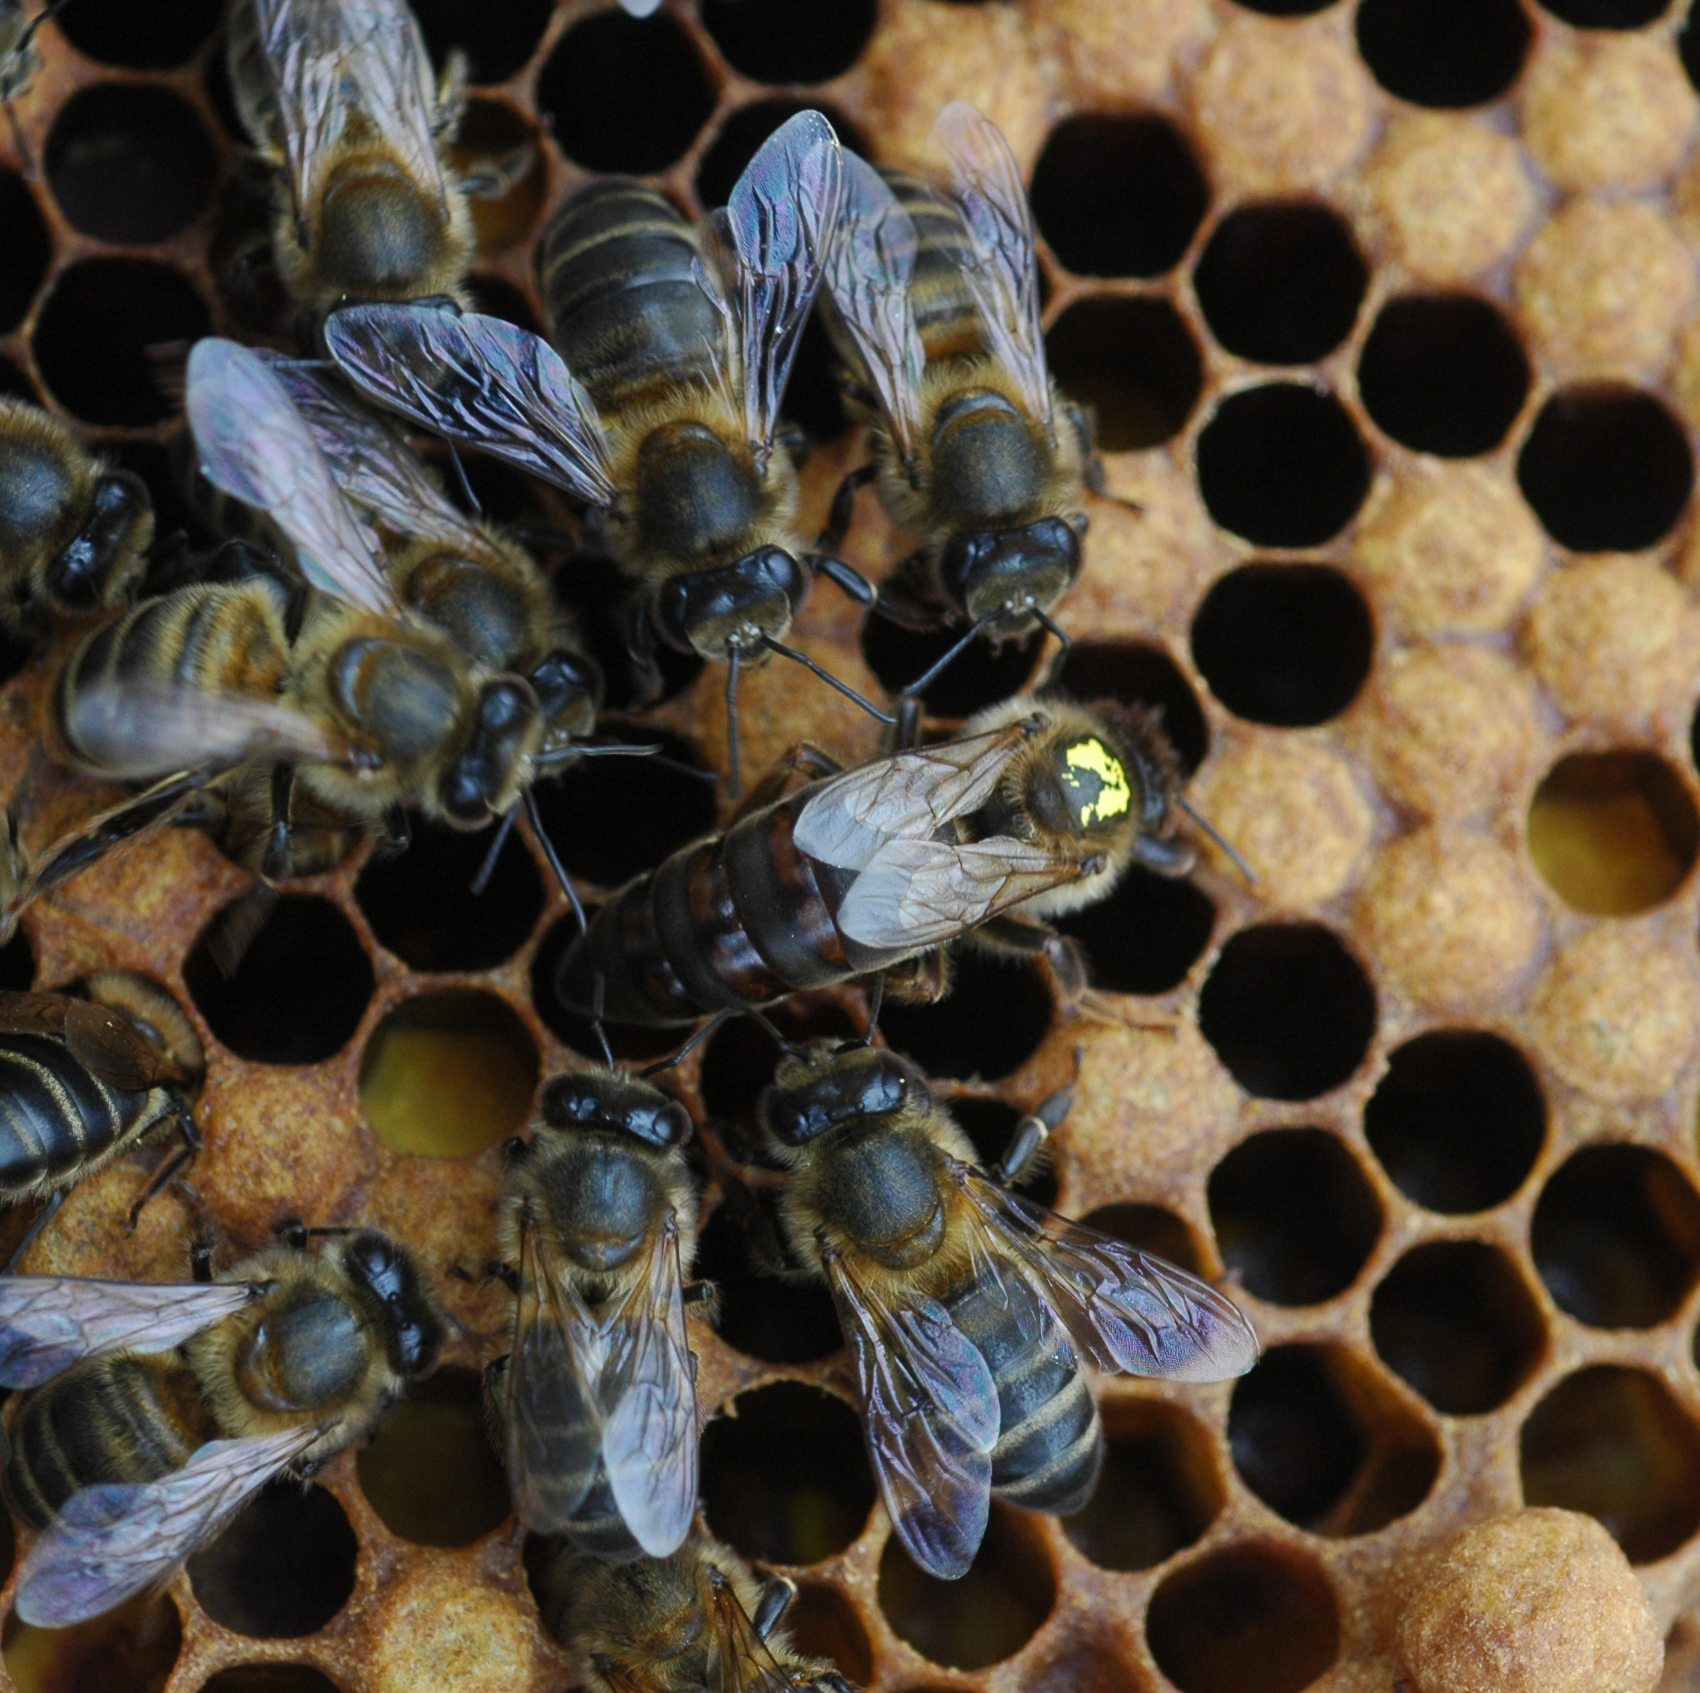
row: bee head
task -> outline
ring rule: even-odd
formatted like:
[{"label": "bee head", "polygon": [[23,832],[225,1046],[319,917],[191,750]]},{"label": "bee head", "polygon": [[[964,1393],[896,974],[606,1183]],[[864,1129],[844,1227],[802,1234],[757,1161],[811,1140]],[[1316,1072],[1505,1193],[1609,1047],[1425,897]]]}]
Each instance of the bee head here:
[{"label": "bee head", "polygon": [[534,746],[539,728],[539,710],[536,696],[527,682],[508,679],[486,683],[481,690],[473,723],[461,751],[439,780],[437,798],[446,818],[455,828],[480,828],[496,814],[507,810],[517,785],[519,765]]},{"label": "bee head", "polygon": [[825,1041],[810,1044],[797,1054],[787,1054],[778,1065],[774,1084],[763,1092],[758,1108],[762,1125],[780,1146],[804,1146],[833,1128],[868,1117],[893,1114],[912,1102],[931,1102],[925,1082],[907,1061],[886,1050],[858,1045],[842,1047]]},{"label": "bee head", "polygon": [[536,698],[544,730],[545,746],[552,751],[592,732],[605,690],[602,672],[594,659],[568,649],[558,649],[545,656],[526,677]]},{"label": "bee head", "polygon": [[776,639],[782,639],[805,595],[808,582],[798,562],[781,547],[766,545],[720,568],[685,572],[669,577],[657,593],[653,607],[653,620],[660,637],[677,651],[696,653],[712,661],[725,661],[733,644],[748,644],[747,633],[755,629]]},{"label": "bee head", "polygon": [[552,1129],[599,1128],[623,1131],[658,1151],[670,1151],[686,1143],[693,1131],[692,1119],[684,1106],[660,1090],[642,1081],[603,1071],[585,1071],[555,1077],[545,1087],[540,1108],[544,1123]]},{"label": "bee head", "polygon": [[1050,516],[1016,528],[959,532],[950,538],[940,556],[940,578],[948,598],[971,624],[989,618],[985,631],[991,639],[1021,634],[1033,626],[1031,607],[1048,610],[1075,579],[1081,567],[1081,530],[1062,517]]},{"label": "bee head", "polygon": [[376,1231],[362,1231],[350,1237],[341,1254],[342,1266],[384,1332],[387,1356],[392,1368],[405,1379],[418,1379],[435,1369],[444,1338],[443,1323],[423,1288],[413,1258],[402,1246]]}]

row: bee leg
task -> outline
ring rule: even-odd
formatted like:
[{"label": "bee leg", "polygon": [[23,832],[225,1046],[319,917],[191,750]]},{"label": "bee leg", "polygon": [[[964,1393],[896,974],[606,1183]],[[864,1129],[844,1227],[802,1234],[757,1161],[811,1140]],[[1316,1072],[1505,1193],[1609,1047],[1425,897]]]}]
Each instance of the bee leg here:
[{"label": "bee leg", "polygon": [[994,614],[978,619],[937,661],[900,691],[902,698],[920,697],[974,642]]},{"label": "bee leg", "polygon": [[485,1276],[501,1282],[511,1293],[518,1295],[520,1280],[517,1269],[501,1261],[492,1259],[485,1262]]},{"label": "bee leg", "polygon": [[134,1204],[129,1215],[128,1226],[133,1232],[137,1226],[142,1210],[160,1191],[174,1180],[180,1172],[201,1150],[202,1142],[192,1117],[186,1108],[174,1119],[184,1144],[162,1164]]},{"label": "bee leg", "polygon": [[663,679],[656,657],[654,630],[645,603],[634,595],[625,601],[620,610],[619,617],[625,644],[631,663],[635,706],[641,707],[652,703],[662,691]]},{"label": "bee leg", "polygon": [[[1189,873],[1196,863],[1197,857],[1196,849],[1190,843],[1178,838],[1141,834],[1135,838],[1133,854],[1136,861],[1156,874],[1171,878],[1181,877]],[[1237,856],[1225,842],[1221,842],[1224,851],[1237,860]]]},{"label": "bee leg", "polygon": [[817,538],[816,547],[834,554],[841,546],[851,527],[855,495],[863,487],[874,481],[877,475],[877,468],[872,462],[853,469],[841,480],[830,507],[826,526]]},{"label": "bee leg", "polygon": [[866,1012],[867,1020],[863,1040],[864,1045],[872,1046],[883,1007],[886,988],[886,975],[882,972],[873,975],[871,988],[866,990]]},{"label": "bee leg", "polygon": [[203,1284],[210,1283],[214,1279],[213,1262],[217,1242],[208,1235],[199,1233],[191,1241],[189,1250],[191,1278],[197,1283]]},{"label": "bee leg", "polygon": [[1042,961],[1049,969],[1064,1004],[1076,1004],[1088,990],[1087,960],[1078,943],[1043,924],[1005,914],[982,922],[967,938],[977,949],[996,955]]},{"label": "bee leg", "polygon": [[303,1220],[299,1218],[285,1218],[273,1225],[273,1233],[283,1244],[293,1250],[304,1251],[307,1247],[309,1232]]},{"label": "bee leg", "polygon": [[850,1683],[837,1670],[829,1670],[815,1677],[811,1685],[822,1693],[856,1693]]},{"label": "bee leg", "polygon": [[11,1275],[47,1226],[56,1215],[64,1202],[65,1190],[61,1188],[52,1192],[42,1210],[32,1222],[0,1271],[0,1275]]},{"label": "bee leg", "polygon": [[764,1640],[769,1637],[794,1599],[797,1591],[796,1583],[785,1576],[768,1574],[762,1584],[755,1611],[751,1621],[757,1635]]},{"label": "bee leg", "polygon": [[684,1285],[681,1292],[682,1301],[686,1306],[709,1303],[717,1299],[719,1292],[718,1284],[709,1280],[697,1280]]},{"label": "bee leg", "polygon": [[1094,418],[1090,411],[1077,403],[1071,403],[1066,408],[1069,421],[1076,433],[1079,443],[1083,465],[1082,476],[1089,490],[1095,495],[1121,505],[1130,512],[1139,513],[1144,509],[1136,503],[1121,498],[1110,491],[1103,462],[1096,449]]},{"label": "bee leg", "polygon": [[878,599],[878,592],[862,574],[844,561],[826,553],[814,552],[803,555],[802,562],[817,573],[832,581],[845,595],[860,604],[871,607]]},{"label": "bee leg", "polygon": [[1076,1088],[1071,1084],[1046,1098],[1037,1108],[1018,1123],[1011,1141],[995,1172],[1000,1184],[1011,1187],[1030,1169],[1050,1137],[1066,1118],[1074,1102]]}]

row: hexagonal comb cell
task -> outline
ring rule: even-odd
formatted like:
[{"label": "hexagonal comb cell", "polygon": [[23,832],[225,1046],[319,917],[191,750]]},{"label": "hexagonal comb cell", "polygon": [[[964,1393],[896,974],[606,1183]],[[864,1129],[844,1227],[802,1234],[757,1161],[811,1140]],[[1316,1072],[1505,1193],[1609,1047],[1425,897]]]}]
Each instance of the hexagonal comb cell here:
[{"label": "hexagonal comb cell", "polygon": [[411,1544],[440,1547],[468,1546],[493,1531],[511,1515],[507,1479],[488,1437],[482,1380],[478,1371],[452,1366],[415,1385],[372,1440],[356,1454],[356,1471],[362,1493],[392,1533]]},{"label": "hexagonal comb cell", "polygon": [[1427,1496],[1440,1470],[1440,1449],[1429,1427],[1377,1374],[1346,1348],[1288,1345],[1272,1349],[1235,1385],[1228,1421],[1229,1441],[1238,1473],[1254,1493],[1284,1518],[1313,1532],[1340,1538],[1372,1533],[1414,1509]]},{"label": "hexagonal comb cell", "polygon": [[[995,650],[985,642],[974,643],[920,694],[930,714],[945,719],[965,717],[1008,696],[1025,685],[1038,663],[1041,643],[1035,638],[1009,642]],[[960,631],[946,629],[931,633],[905,628],[879,615],[865,620],[859,637],[864,661],[886,691],[893,696],[910,691],[910,684],[924,675],[960,638]]]},{"label": "hexagonal comb cell", "polygon": [[822,4],[799,8],[783,0],[706,0],[702,7],[702,24],[733,68],[755,81],[776,84],[810,84],[828,81],[849,69],[861,53],[875,24],[876,0],[823,0]]},{"label": "hexagonal comb cell", "polygon": [[1540,1274],[1557,1305],[1582,1321],[1601,1328],[1646,1328],[1669,1319],[1686,1298],[1700,1267],[1700,1197],[1673,1160],[1653,1148],[1627,1145],[1583,1146],[1552,1175],[1542,1192],[1531,1221],[1531,1249]]},{"label": "hexagonal comb cell", "polygon": [[1223,705],[1245,720],[1281,727],[1310,727],[1335,717],[1351,703],[1369,673],[1374,641],[1372,618],[1361,594],[1342,573],[1328,566],[1299,564],[1248,564],[1219,578],[1205,597],[1192,623],[1193,659]]},{"label": "hexagonal comb cell", "polygon": [[1651,752],[1626,749],[1570,754],[1558,761],[1537,786],[1528,811],[1529,854],[1546,881],[1572,909],[1599,915],[1626,915],[1649,909],[1673,895],[1700,856],[1700,817],[1688,787],[1662,758]]},{"label": "hexagonal comb cell", "polygon": [[1057,1588],[1055,1570],[1031,1517],[994,1499],[984,1541],[968,1572],[957,1581],[944,1582],[926,1573],[910,1559],[895,1535],[888,1539],[879,1565],[878,1603],[893,1631],[932,1662],[963,1670],[976,1670],[1012,1657],[1036,1633],[1055,1603]]},{"label": "hexagonal comb cell", "polygon": [[540,1075],[540,1057],[530,1032],[503,998],[484,991],[456,989],[416,995],[392,1009],[373,1030],[360,1060],[359,1089],[361,1112],[382,1144],[394,1151],[444,1157],[470,1156],[514,1134],[526,1121]]},{"label": "hexagonal comb cell", "polygon": [[1182,1693],[1297,1693],[1328,1670],[1338,1657],[1341,1633],[1338,1606],[1325,1575],[1306,1551],[1265,1541],[1249,1541],[1207,1554],[1167,1577],[1154,1593],[1146,1618],[1147,1641],[1160,1669]]},{"label": "hexagonal comb cell", "polygon": [[1161,729],[1170,742],[1184,774],[1191,775],[1203,761],[1209,748],[1209,729],[1195,693],[1175,663],[1157,647],[1137,642],[1082,640],[1072,645],[1055,680],[1058,691],[1083,701],[1109,700],[1124,706],[1156,712]]},{"label": "hexagonal comb cell", "polygon": [[1487,104],[1510,87],[1520,71],[1531,37],[1530,25],[1516,0],[1364,0],[1355,17],[1357,44],[1367,66],[1386,90],[1414,104],[1449,110]]},{"label": "hexagonal comb cell", "polygon": [[353,1591],[359,1545],[346,1514],[334,1494],[321,1485],[278,1482],[265,1490],[216,1537],[188,1560],[188,1573],[197,1603],[216,1623],[238,1634],[261,1639],[297,1638],[319,1631],[339,1612]]},{"label": "hexagonal comb cell", "polygon": [[1517,1192],[1535,1162],[1545,1138],[1546,1111],[1539,1085],[1524,1055],[1500,1037],[1479,1030],[1436,1030],[1404,1044],[1390,1055],[1388,1070],[1365,1108],[1365,1132],[1372,1150],[1405,1196],[1434,1211],[1452,1214],[1479,1212],[1504,1202]]},{"label": "hexagonal comb cell", "polygon": [[1051,995],[1036,969],[968,953],[959,961],[950,996],[936,1005],[887,1005],[880,1024],[886,1040],[894,1049],[915,1060],[928,1075],[944,1078],[997,1080],[1014,1073],[1037,1050],[1053,1019]]},{"label": "hexagonal comb cell", "polygon": [[204,1693],[339,1693],[336,1684],[321,1671],[305,1664],[266,1663],[238,1665],[217,1671],[202,1684]]},{"label": "hexagonal comb cell", "polygon": [[1198,1243],[1185,1223],[1172,1212],[1159,1205],[1129,1202],[1101,1206],[1080,1218],[1087,1226],[1137,1248],[1176,1263],[1195,1274],[1205,1274],[1205,1267]]},{"label": "hexagonal comb cell", "polygon": [[1476,1240],[1430,1242],[1409,1250],[1377,1286],[1370,1307],[1370,1331],[1380,1357],[1438,1410],[1454,1415],[1481,1414],[1497,1409],[1518,1389],[1539,1360],[1545,1345],[1544,1325],[1532,1295],[1515,1266],[1498,1248]]},{"label": "hexagonal comb cell", "polygon": [[164,1595],[147,1593],[96,1619],[60,1631],[25,1625],[14,1615],[7,1618],[0,1646],[11,1685],[21,1690],[77,1689],[92,1686],[112,1687],[119,1693],[140,1693],[165,1685],[181,1652],[182,1628],[175,1605]]},{"label": "hexagonal comb cell", "polygon": [[783,1619],[796,1649],[803,1654],[826,1658],[856,1685],[866,1685],[873,1680],[873,1652],[866,1627],[854,1606],[838,1588],[815,1582],[802,1582]]},{"label": "hexagonal comb cell", "polygon": [[1096,296],[1074,303],[1059,316],[1046,335],[1046,351],[1053,376],[1069,397],[1090,409],[1097,446],[1110,453],[1155,447],[1182,431],[1202,389],[1202,367],[1197,347],[1179,314],[1166,300]]},{"label": "hexagonal comb cell", "polygon": [[505,82],[522,69],[534,54],[552,12],[549,0],[508,0],[500,6],[484,5],[478,0],[413,0],[411,9],[418,20],[434,64],[443,65],[451,51],[458,50],[467,56],[473,84],[488,85]]},{"label": "hexagonal comb cell", "polygon": [[6,263],[0,267],[0,332],[9,332],[21,322],[47,272],[52,254],[51,242],[40,212],[27,184],[15,173],[0,170],[0,250],[6,254]]},{"label": "hexagonal comb cell", "polygon": [[862,1533],[875,1498],[858,1415],[843,1400],[812,1386],[782,1381],[740,1396],[729,1416],[711,1423],[704,1433],[701,1462],[703,1512],[712,1531],[746,1558],[791,1565],[815,1564],[838,1553]]},{"label": "hexagonal comb cell", "polygon": [[1086,1507],[1061,1523],[1075,1548],[1102,1569],[1136,1572],[1162,1563],[1200,1538],[1223,1506],[1222,1491],[1214,1471],[1209,1436],[1194,1418],[1175,1407],[1156,1401],[1132,1399],[1102,1408],[1106,1438],[1105,1462],[1095,1493]]},{"label": "hexagonal comb cell", "polygon": [[739,1195],[718,1206],[702,1231],[694,1267],[697,1275],[714,1281],[721,1293],[716,1332],[727,1345],[746,1356],[777,1364],[799,1364],[826,1358],[841,1350],[843,1341],[830,1292],[825,1285],[761,1274],[751,1263],[749,1237],[756,1227],[777,1241],[777,1221],[771,1206],[758,1197]]},{"label": "hexagonal comb cell", "polygon": [[1643,1370],[1611,1363],[1586,1368],[1560,1381],[1529,1414],[1521,1431],[1520,1466],[1524,1502],[1587,1512],[1602,1521],[1634,1564],[1651,1563],[1674,1552],[1700,1528],[1700,1430],[1657,1377]]},{"label": "hexagonal comb cell", "polygon": [[1224,1261],[1242,1285],[1259,1298],[1281,1305],[1313,1304],[1337,1295],[1354,1281],[1379,1237],[1382,1219],[1373,1191],[1344,1143],[1324,1129],[1302,1128],[1271,1129],[1252,1136],[1229,1153],[1211,1172],[1208,1187],[1210,1214]]},{"label": "hexagonal comb cell", "polygon": [[167,70],[187,63],[210,37],[223,10],[219,0],[177,0],[172,4],[146,8],[145,16],[123,0],[79,0],[74,16],[55,15],[55,24],[79,52],[104,64],[137,70]]}]

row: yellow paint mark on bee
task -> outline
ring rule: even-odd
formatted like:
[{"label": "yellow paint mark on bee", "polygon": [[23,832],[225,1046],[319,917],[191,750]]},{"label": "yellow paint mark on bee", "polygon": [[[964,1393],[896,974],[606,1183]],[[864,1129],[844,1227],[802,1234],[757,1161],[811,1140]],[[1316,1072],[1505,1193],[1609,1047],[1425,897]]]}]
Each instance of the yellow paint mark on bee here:
[{"label": "yellow paint mark on bee", "polygon": [[1098,789],[1092,798],[1077,806],[1077,818],[1084,829],[1127,812],[1131,803],[1131,788],[1123,766],[1096,738],[1068,746],[1065,756],[1071,784],[1077,788],[1085,786],[1076,771],[1097,778]]}]

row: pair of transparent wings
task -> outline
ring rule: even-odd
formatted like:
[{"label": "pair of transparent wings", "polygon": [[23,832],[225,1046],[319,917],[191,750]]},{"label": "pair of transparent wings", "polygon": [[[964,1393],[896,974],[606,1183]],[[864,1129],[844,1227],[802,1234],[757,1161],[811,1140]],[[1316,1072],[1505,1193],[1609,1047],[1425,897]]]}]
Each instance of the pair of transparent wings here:
[{"label": "pair of transparent wings", "polygon": [[[591,506],[611,506],[617,494],[607,437],[590,396],[547,341],[500,319],[431,306],[374,304],[347,307],[330,315],[324,331],[327,348],[347,377],[373,401],[448,439],[479,448],[551,483]],[[748,441],[763,462],[773,447],[783,393],[839,215],[844,159],[831,125],[817,111],[795,115],[766,141],[738,181],[727,205],[700,226],[697,280],[723,316],[728,366],[721,377],[742,408]]]},{"label": "pair of transparent wings", "polygon": [[[153,1482],[96,1485],[76,1491],[32,1546],[21,1567],[14,1609],[25,1622],[43,1627],[63,1627],[103,1613],[168,1577],[185,1557],[328,1432],[323,1425],[308,1425],[257,1438],[212,1441],[199,1448],[182,1467]],[[264,1289],[264,1283],[139,1284],[58,1277],[0,1277],[0,1387],[34,1388],[84,1358],[115,1350],[146,1353],[165,1352],[249,1303]]]},{"label": "pair of transparent wings", "polygon": [[[1053,410],[1042,334],[1034,230],[1020,171],[1000,130],[965,101],[947,105],[934,126],[929,147],[942,162],[943,190],[963,220],[968,243],[962,274],[975,303],[991,353],[1011,375],[1033,416],[1049,424]],[[909,294],[917,253],[917,233],[910,217],[879,173],[862,159],[847,156],[840,230],[828,260],[826,282],[836,310],[868,373],[893,440],[906,461],[916,456],[921,421],[916,391],[926,362]]]},{"label": "pair of transparent wings", "polygon": [[[874,1471],[894,1530],[917,1563],[936,1576],[952,1580],[966,1573],[983,1539],[989,1513],[992,1453],[1000,1430],[999,1400],[991,1368],[941,1303],[927,1297],[876,1299],[842,1254],[827,1260],[828,1281],[850,1347]],[[1022,1277],[1061,1322],[1084,1360],[1102,1371],[1197,1382],[1230,1378],[1248,1371],[1258,1359],[1258,1340],[1242,1313],[1226,1298],[1186,1271],[1013,1195],[967,1165],[951,1160],[946,1172],[967,1199],[965,1220],[975,1274],[982,1287]],[[1019,1321],[1026,1302],[1010,1301],[1010,1320]]]},{"label": "pair of transparent wings", "polygon": [[444,205],[448,191],[436,145],[437,107],[429,58],[417,24],[405,0],[253,0],[259,49],[279,115],[279,136],[297,220],[305,227],[309,210],[318,204],[325,172],[345,134],[353,127],[379,139],[421,187]]},{"label": "pair of transparent wings", "polygon": [[[372,429],[362,434],[354,412],[338,418],[334,393],[268,355],[220,338],[205,338],[189,352],[185,404],[202,472],[213,485],[265,514],[282,533],[304,578],[313,588],[357,608],[401,622],[409,616],[392,587],[378,542],[343,493],[325,446],[344,445],[345,458],[366,451],[359,468],[371,487],[388,475],[384,494],[395,504],[413,497],[393,449],[384,463]],[[218,771],[255,759],[340,763],[349,751],[306,715],[269,699],[128,679],[78,689],[69,711],[72,736],[105,771],[128,780],[146,780],[183,770]],[[312,403],[324,445],[298,402],[297,394]],[[408,531],[432,519],[426,513]]]},{"label": "pair of transparent wings", "polygon": [[811,858],[856,873],[834,917],[846,937],[872,947],[916,950],[950,941],[1005,909],[1081,874],[1080,864],[1034,843],[999,835],[968,844],[934,838],[954,820],[984,805],[1033,726],[1027,722],[879,760],[826,781],[803,805],[793,832],[797,847]]},{"label": "pair of transparent wings", "polygon": [[523,1230],[515,1335],[505,1382],[506,1455],[517,1515],[535,1533],[565,1533],[599,1474],[606,1474],[619,1514],[643,1551],[656,1558],[673,1553],[686,1538],[696,1506],[698,1463],[694,1365],[686,1334],[677,1225],[671,1214],[654,1239],[640,1277],[612,1309],[592,1312],[545,1244],[543,1231],[531,1225]]}]

